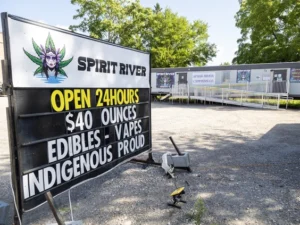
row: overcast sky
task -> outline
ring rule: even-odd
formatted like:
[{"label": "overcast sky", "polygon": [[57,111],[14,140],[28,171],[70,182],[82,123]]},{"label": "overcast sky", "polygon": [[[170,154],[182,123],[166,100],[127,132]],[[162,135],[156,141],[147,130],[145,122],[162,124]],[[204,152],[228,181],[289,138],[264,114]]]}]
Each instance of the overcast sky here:
[{"label": "overcast sky", "polygon": [[[186,17],[191,21],[199,19],[209,24],[209,42],[216,43],[218,50],[217,57],[213,59],[213,61],[208,63],[208,65],[218,65],[224,62],[231,62],[235,52],[237,49],[237,40],[241,34],[235,26],[234,14],[238,11],[239,7],[238,0],[159,0],[140,0],[142,5],[149,7],[153,7],[158,2],[163,8],[167,6],[180,15]],[[1,12],[6,12],[29,19],[43,22],[52,25],[66,28],[70,25],[76,24],[79,22],[73,20],[73,15],[75,15],[77,7],[72,5],[69,0],[54,0],[50,1],[32,0],[0,0],[0,8]]]}]

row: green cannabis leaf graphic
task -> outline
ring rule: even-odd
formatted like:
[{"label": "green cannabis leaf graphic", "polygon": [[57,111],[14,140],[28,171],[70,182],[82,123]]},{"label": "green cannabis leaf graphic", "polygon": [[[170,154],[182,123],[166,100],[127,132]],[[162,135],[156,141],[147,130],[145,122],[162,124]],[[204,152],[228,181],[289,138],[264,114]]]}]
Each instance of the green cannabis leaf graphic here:
[{"label": "green cannabis leaf graphic", "polygon": [[63,61],[64,58],[66,53],[66,49],[64,45],[60,51],[60,48],[56,49],[55,44],[50,34],[51,33],[49,33],[46,40],[45,47],[41,45],[40,46],[35,42],[33,38],[32,37],[32,42],[33,48],[37,56],[35,56],[31,54],[23,48],[24,52],[31,61],[39,66],[35,71],[33,75],[42,74],[42,75],[46,75],[47,78],[49,78],[48,71],[54,71],[55,73],[55,77],[57,77],[57,75],[61,75],[67,77],[67,76],[66,72],[61,68],[63,68],[67,66],[72,62],[73,58],[73,57],[69,59]]}]

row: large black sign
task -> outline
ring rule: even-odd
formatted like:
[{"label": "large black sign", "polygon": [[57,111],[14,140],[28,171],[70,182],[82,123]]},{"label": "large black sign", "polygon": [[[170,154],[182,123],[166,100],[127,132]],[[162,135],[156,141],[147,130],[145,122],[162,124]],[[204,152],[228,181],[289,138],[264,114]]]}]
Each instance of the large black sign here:
[{"label": "large black sign", "polygon": [[[20,56],[10,48],[13,42],[7,33],[14,29],[12,22],[9,28],[8,19],[22,24],[25,20],[4,14],[2,18],[3,22],[6,59],[10,62],[8,78],[5,83],[11,92],[8,94],[10,111],[10,134],[12,165],[14,173],[14,188],[18,197],[20,209],[24,211],[34,208],[45,201],[44,193],[50,191],[54,195],[62,192],[77,184],[100,175],[112,169],[121,163],[146,151],[151,150],[151,117],[150,94],[150,60],[145,64],[141,59],[138,67],[133,64],[120,63],[120,57],[110,64],[106,61],[106,69],[102,75],[100,70],[91,71],[79,70],[82,66],[82,60],[73,60],[73,58],[82,59],[81,52],[72,51],[72,57],[65,61],[61,59],[66,53],[54,48],[54,42],[48,34],[49,30],[62,33],[59,29],[46,26],[48,38],[46,44],[45,54],[38,58],[27,51]],[[15,80],[21,75],[16,72],[18,65],[14,63],[14,58],[27,60],[30,67],[33,62],[41,67],[37,77],[30,77],[35,83],[31,88],[27,81],[21,81]],[[145,53],[141,53],[130,49],[124,49],[119,46],[109,46],[119,55],[118,49],[134,52],[133,57],[137,57],[137,53],[144,57]],[[39,47],[34,41],[34,50],[38,53],[43,53],[43,46]],[[82,75],[82,80],[71,80],[68,84],[68,77],[73,75],[78,77]],[[121,81],[127,79],[138,79],[134,85]],[[74,36],[78,39],[84,39],[80,34],[80,38],[74,34],[63,31],[63,35]],[[96,58],[95,49],[92,49],[90,58]],[[95,45],[104,43],[88,39]],[[103,85],[105,81],[111,79],[110,85]],[[26,21],[26,27],[33,21]],[[129,72],[127,77],[126,71],[126,64]],[[71,68],[62,70],[62,66]],[[102,84],[97,85],[99,78]],[[144,88],[145,80],[140,79],[148,79]],[[47,25],[33,25],[38,27]],[[111,77],[98,77],[103,76],[109,75]],[[66,85],[61,85],[62,80]],[[27,75],[28,69],[23,75]],[[86,55],[90,51],[85,51]]]},{"label": "large black sign", "polygon": [[150,129],[149,90],[145,89],[52,89],[38,90],[18,89],[13,92],[15,99],[15,116],[20,167],[22,174],[21,186],[23,191],[24,210],[29,209],[44,201],[43,192],[50,190],[54,195],[63,191],[80,182],[106,172],[125,160],[150,149]]}]

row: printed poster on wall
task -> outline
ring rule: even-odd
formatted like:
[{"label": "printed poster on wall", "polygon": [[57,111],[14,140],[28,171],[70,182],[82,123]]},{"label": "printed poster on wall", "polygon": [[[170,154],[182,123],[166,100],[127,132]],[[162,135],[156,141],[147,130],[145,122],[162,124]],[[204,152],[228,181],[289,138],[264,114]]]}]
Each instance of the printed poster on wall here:
[{"label": "printed poster on wall", "polygon": [[194,72],[192,76],[192,84],[195,85],[214,85],[215,83],[215,79],[216,75],[215,72]]},{"label": "printed poster on wall", "polygon": [[298,68],[291,68],[290,77],[290,82],[293,83],[300,83],[300,69]]},{"label": "printed poster on wall", "polygon": [[159,88],[171,88],[175,83],[175,73],[157,73],[156,76],[156,87]]},{"label": "printed poster on wall", "polygon": [[237,83],[243,83],[250,82],[251,78],[251,70],[238,70],[237,73]]},{"label": "printed poster on wall", "polygon": [[262,78],[263,81],[270,81],[271,79],[271,74],[269,73],[263,73]]},{"label": "printed poster on wall", "polygon": [[2,13],[2,22],[5,39],[6,57],[11,60],[11,73],[9,77],[12,82],[12,95],[10,95],[9,107],[14,123],[12,123],[16,148],[11,150],[18,166],[11,169],[20,175],[15,176],[18,193],[21,198],[20,204],[23,211],[27,211],[45,202],[45,193],[51,191],[53,196],[83,182],[101,175],[132,158],[151,149],[150,78],[150,57],[149,53],[110,44],[85,36],[18,17]]}]

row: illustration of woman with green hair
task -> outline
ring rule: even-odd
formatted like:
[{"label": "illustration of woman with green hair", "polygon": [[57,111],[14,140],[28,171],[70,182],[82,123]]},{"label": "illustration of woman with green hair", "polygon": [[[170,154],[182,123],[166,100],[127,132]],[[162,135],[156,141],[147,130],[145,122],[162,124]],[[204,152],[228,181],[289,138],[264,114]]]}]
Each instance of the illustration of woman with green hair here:
[{"label": "illustration of woman with green hair", "polygon": [[41,59],[43,64],[42,69],[43,67],[43,73],[47,76],[45,77],[49,78],[48,71],[54,71],[55,73],[55,77],[57,77],[59,70],[60,58],[61,54],[59,53],[60,49],[59,48],[56,52],[55,49],[50,48],[46,49],[41,45],[42,53],[40,56],[40,60]]},{"label": "illustration of woman with green hair", "polygon": [[45,46],[44,48],[41,44],[39,47],[33,39],[32,40],[33,47],[38,57],[34,56],[29,53],[24,49],[23,49],[25,54],[27,55],[30,60],[39,66],[36,70],[35,69],[34,75],[41,74],[42,76],[45,75],[47,79],[48,80],[50,73],[54,73],[54,77],[57,78],[58,75],[61,75],[67,77],[67,73],[62,69],[67,66],[73,59],[73,57],[67,60],[63,61],[62,61],[65,55],[66,50],[65,49],[65,45],[62,49],[58,48],[56,51],[55,45],[49,32],[46,42]]},{"label": "illustration of woman with green hair", "polygon": [[171,76],[167,75],[163,75],[160,77],[160,81],[161,87],[171,87],[172,83]]}]

